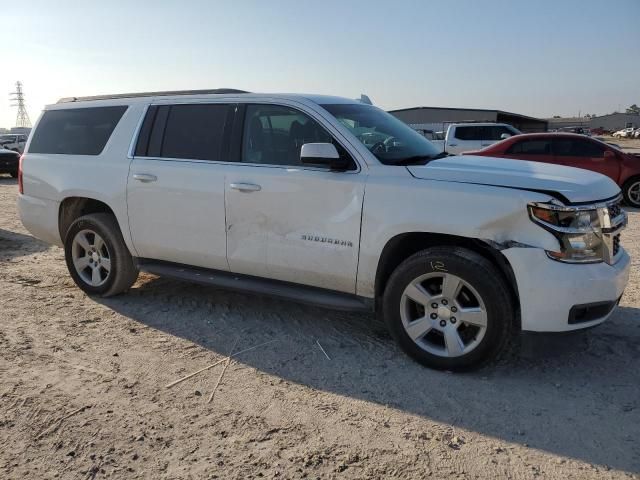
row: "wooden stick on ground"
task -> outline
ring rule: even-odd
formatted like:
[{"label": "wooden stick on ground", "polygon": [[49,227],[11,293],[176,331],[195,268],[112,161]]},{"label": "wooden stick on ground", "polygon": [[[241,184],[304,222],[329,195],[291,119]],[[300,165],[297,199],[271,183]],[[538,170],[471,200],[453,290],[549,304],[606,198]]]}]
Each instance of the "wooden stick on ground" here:
[{"label": "wooden stick on ground", "polygon": [[[177,380],[171,383],[166,385],[165,388],[170,388],[202,372],[212,368],[226,361],[226,357],[218,361],[199,370]],[[233,358],[241,354],[258,348],[265,345],[275,342],[278,339],[274,339],[257,345],[240,351],[232,355]]]},{"label": "wooden stick on ground", "polygon": [[207,403],[211,403],[214,397],[216,391],[231,361],[232,355],[238,342],[240,338],[239,336],[234,343],[226,360],[226,362],[210,395],[208,399]]},{"label": "wooden stick on ground", "polygon": [[52,425],[40,433],[36,438],[37,441],[45,435],[58,428],[62,423],[65,420],[76,414],[81,412],[90,407],[91,406],[84,406],[75,410],[63,417],[58,420]]},{"label": "wooden stick on ground", "polygon": [[324,354],[328,360],[332,360],[331,359],[322,346],[318,340],[316,340],[316,342],[319,347]]}]

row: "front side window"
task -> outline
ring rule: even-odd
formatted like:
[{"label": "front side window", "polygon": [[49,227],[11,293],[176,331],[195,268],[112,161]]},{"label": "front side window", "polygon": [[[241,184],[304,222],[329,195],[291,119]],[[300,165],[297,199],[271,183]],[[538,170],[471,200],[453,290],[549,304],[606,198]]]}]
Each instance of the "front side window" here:
[{"label": "front side window", "polygon": [[306,143],[333,143],[341,155],[348,155],[345,151],[322,126],[305,114],[297,110],[288,107],[275,105],[257,105],[251,104],[246,107],[242,148],[242,162],[257,164],[301,166],[300,155],[302,145]]},{"label": "front side window", "polygon": [[507,150],[506,154],[536,155],[548,155],[551,151],[550,144],[549,140],[541,139],[537,139],[533,140],[526,140],[518,142],[514,144]]},{"label": "front side window", "polygon": [[28,153],[64,154],[75,155],[99,155],[102,151],[120,119],[126,110],[128,106],[111,106],[107,107],[96,107],[53,110],[45,111],[34,133]]},{"label": "front side window", "polygon": [[326,110],[351,132],[381,163],[389,165],[403,165],[415,163],[424,163],[431,159],[437,158],[442,155],[442,150],[436,147],[423,136],[395,117],[371,105],[346,103],[348,104],[326,104],[320,105]]}]

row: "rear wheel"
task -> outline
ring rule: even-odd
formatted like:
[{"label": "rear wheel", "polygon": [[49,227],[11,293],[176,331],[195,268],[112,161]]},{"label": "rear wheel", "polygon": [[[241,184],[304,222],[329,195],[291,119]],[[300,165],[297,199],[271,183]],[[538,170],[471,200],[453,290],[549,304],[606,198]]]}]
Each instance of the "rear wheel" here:
[{"label": "rear wheel", "polygon": [[626,203],[630,206],[635,207],[640,207],[640,177],[634,177],[629,180],[624,184],[622,189],[624,198]]},{"label": "rear wheel", "polygon": [[467,249],[437,247],[422,251],[405,260],[393,273],[386,287],[383,300],[383,308],[385,320],[392,335],[405,352],[424,365],[437,369],[462,370],[477,368],[487,361],[493,359],[505,350],[513,329],[514,310],[508,288],[496,267],[483,257]]},{"label": "rear wheel", "polygon": [[85,292],[92,295],[110,296],[118,294],[128,289],[137,280],[138,270],[125,244],[115,217],[111,214],[105,213],[97,213],[80,217],[72,223],[67,232],[65,239],[65,257],[68,269],[76,284]]}]

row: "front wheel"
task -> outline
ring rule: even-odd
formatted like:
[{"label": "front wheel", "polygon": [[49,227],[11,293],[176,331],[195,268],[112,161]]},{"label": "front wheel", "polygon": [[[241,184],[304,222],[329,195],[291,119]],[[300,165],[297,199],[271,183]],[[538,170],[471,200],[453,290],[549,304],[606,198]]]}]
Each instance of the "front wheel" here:
[{"label": "front wheel", "polygon": [[105,297],[115,295],[128,289],[137,280],[138,270],[125,244],[116,219],[112,214],[104,213],[97,213],[83,216],[74,221],[68,229],[65,239],[65,258],[69,272],[75,282],[82,290],[91,295],[99,295]]},{"label": "front wheel", "polygon": [[640,208],[640,177],[634,177],[626,182],[623,186],[622,190],[625,201],[628,205],[633,207]]},{"label": "front wheel", "polygon": [[491,262],[474,252],[463,248],[434,247],[417,253],[406,260],[394,271],[385,289],[383,300],[384,317],[390,331],[403,350],[416,360],[426,366],[438,369],[455,370],[466,370],[476,368],[496,357],[506,349],[513,330],[514,309],[509,291],[502,276]]}]

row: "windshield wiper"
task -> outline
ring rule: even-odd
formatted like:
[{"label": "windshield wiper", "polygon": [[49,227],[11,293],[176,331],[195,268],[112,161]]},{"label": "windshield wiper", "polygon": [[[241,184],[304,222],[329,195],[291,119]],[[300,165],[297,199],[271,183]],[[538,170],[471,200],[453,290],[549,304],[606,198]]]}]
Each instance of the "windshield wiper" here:
[{"label": "windshield wiper", "polygon": [[401,165],[405,166],[410,165],[425,165],[431,161],[449,156],[446,152],[441,152],[435,155],[418,155],[412,156],[394,161],[392,165]]}]

